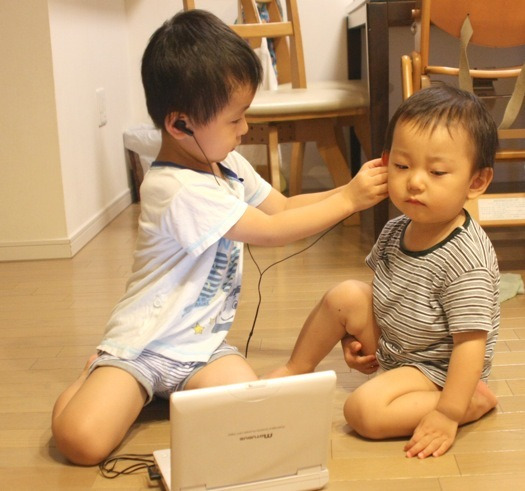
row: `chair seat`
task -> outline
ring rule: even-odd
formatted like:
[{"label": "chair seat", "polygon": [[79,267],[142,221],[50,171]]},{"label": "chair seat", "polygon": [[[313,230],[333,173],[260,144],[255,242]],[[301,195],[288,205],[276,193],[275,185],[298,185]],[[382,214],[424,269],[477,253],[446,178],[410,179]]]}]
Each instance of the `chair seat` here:
[{"label": "chair seat", "polygon": [[325,115],[330,112],[339,113],[346,110],[350,111],[368,106],[369,102],[368,89],[366,85],[360,81],[322,81],[308,84],[308,88],[302,89],[292,88],[290,84],[285,84],[274,90],[258,90],[250,107],[246,113],[247,118],[262,118],[266,116],[286,115],[294,118],[300,115],[321,113]]}]

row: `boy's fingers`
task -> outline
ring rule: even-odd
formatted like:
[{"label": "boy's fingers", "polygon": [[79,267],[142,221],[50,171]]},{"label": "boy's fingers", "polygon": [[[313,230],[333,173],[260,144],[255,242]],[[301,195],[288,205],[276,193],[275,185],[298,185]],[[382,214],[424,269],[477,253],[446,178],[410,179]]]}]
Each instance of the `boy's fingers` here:
[{"label": "boy's fingers", "polygon": [[378,159],[373,159],[363,164],[362,168],[369,168],[380,167],[384,166],[381,158],[376,158]]},{"label": "boy's fingers", "polygon": [[437,450],[436,450],[431,454],[435,457],[437,457],[441,456],[447,452],[451,445],[450,446],[449,442],[446,441],[442,443]]}]

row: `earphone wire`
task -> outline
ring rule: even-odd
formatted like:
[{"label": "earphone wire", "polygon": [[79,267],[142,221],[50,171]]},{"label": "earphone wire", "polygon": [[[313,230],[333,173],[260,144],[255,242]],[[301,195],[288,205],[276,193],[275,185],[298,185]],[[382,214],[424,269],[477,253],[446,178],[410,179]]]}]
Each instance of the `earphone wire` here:
[{"label": "earphone wire", "polygon": [[[99,464],[99,471],[103,477],[110,479],[114,479],[120,476],[134,474],[146,470],[151,480],[156,480],[162,478],[157,468],[152,454],[123,454],[109,457]],[[324,237],[342,222],[338,222],[330,228],[323,232],[314,240],[304,248],[281,259],[271,264],[262,271],[254,256],[248,243],[247,248],[250,256],[258,271],[259,275],[257,290],[258,290],[258,301],[251,329],[246,343],[245,352],[245,356],[248,357],[249,344],[255,328],[259,311],[262,301],[262,295],[261,288],[263,276],[268,270],[277,265],[308,250],[320,241]],[[119,468],[117,467],[123,463],[129,463],[129,465]]]},{"label": "earphone wire", "polygon": [[[155,467],[155,462],[152,454],[123,454],[108,457],[108,458],[99,464],[99,470],[102,476],[108,479],[113,479],[123,475],[133,474],[147,469],[151,476],[151,472]],[[122,468],[118,467],[123,463],[127,463],[128,465]]]},{"label": "earphone wire", "polygon": [[269,269],[291,258],[301,254],[309,249],[319,242],[324,237],[345,220],[342,220],[323,232],[314,240],[304,248],[281,259],[271,264],[262,271],[251,250],[250,244],[246,244],[248,252],[259,273],[258,283],[257,284],[258,300],[251,328],[246,341],[244,357],[248,358],[249,345],[254,332],[258,316],[262,302],[262,295],[261,288],[263,276]]},{"label": "earphone wire", "polygon": [[204,156],[207,162],[211,172],[218,186],[220,186],[219,180],[218,179],[214,171],[211,163],[206,154],[201,146],[193,133],[191,135],[193,138],[199,149]]},{"label": "earphone wire", "polygon": [[[251,251],[250,244],[247,244],[247,248],[250,256],[258,271],[259,275],[257,288],[258,294],[258,300],[251,328],[246,342],[245,351],[245,357],[248,357],[249,344],[253,335],[262,302],[262,296],[261,287],[264,274],[273,267],[283,262],[304,252],[312,247],[331,231],[345,220],[341,220],[322,233],[311,243],[304,248],[286,257],[271,264],[262,271]],[[193,133],[191,135],[201,152],[204,156],[217,183],[220,187],[220,184],[213,170],[212,164]]]}]

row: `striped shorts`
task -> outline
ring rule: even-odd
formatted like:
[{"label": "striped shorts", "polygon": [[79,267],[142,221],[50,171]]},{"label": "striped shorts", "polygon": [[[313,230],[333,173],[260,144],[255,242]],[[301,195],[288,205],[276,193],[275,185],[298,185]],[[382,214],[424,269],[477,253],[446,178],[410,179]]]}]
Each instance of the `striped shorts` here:
[{"label": "striped shorts", "polygon": [[102,366],[109,366],[119,368],[129,373],[143,386],[147,394],[145,405],[149,404],[154,396],[166,399],[174,392],[183,390],[189,379],[196,373],[210,363],[224,356],[231,355],[243,356],[236,347],[223,342],[207,362],[182,362],[173,360],[149,350],[144,350],[136,359],[130,360],[122,359],[106,352],[99,352],[98,356],[89,367],[89,373]]}]

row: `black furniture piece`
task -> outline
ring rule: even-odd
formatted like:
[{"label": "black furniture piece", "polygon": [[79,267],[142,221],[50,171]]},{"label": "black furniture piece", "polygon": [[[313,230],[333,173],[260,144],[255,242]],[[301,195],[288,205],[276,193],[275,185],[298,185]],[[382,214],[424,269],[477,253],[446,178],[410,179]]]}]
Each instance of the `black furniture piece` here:
[{"label": "black furniture piece", "polygon": [[[389,26],[409,26],[413,23],[414,11],[418,5],[418,0],[368,0],[355,10],[350,12],[348,16],[348,70],[350,79],[362,79],[362,54],[364,50],[362,33],[364,29],[367,41],[367,48],[368,73],[370,104],[371,147],[373,159],[381,156],[386,129],[389,119]],[[374,240],[378,236],[388,219],[388,201],[386,200],[372,208],[372,222]]]}]

